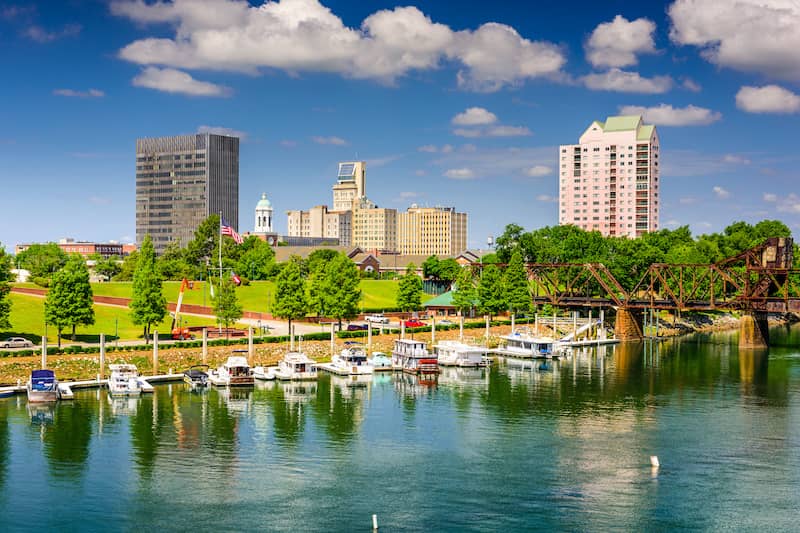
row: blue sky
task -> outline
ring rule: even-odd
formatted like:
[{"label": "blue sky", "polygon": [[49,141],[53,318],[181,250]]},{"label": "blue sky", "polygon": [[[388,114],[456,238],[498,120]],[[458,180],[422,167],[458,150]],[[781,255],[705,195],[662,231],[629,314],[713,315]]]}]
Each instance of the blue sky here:
[{"label": "blue sky", "polygon": [[452,205],[469,213],[469,245],[480,246],[511,222],[530,228],[557,224],[557,145],[573,143],[592,120],[623,112],[641,112],[658,127],[662,145],[662,228],[688,224],[696,234],[718,231],[734,220],[781,219],[794,229],[800,227],[800,198],[797,194],[798,149],[794,134],[800,111],[800,6],[787,0],[677,0],[673,2],[458,2],[359,2],[300,0],[262,3],[231,0],[121,1],[65,0],[61,2],[0,2],[0,66],[5,74],[0,89],[0,175],[3,202],[0,208],[0,243],[11,249],[15,243],[69,238],[131,241],[134,235],[135,138],[190,133],[205,129],[241,132],[239,230],[252,230],[254,205],[265,191],[275,206],[277,231],[286,231],[285,211],[329,203],[338,160],[367,159],[367,194],[378,205],[405,209],[409,204]]}]

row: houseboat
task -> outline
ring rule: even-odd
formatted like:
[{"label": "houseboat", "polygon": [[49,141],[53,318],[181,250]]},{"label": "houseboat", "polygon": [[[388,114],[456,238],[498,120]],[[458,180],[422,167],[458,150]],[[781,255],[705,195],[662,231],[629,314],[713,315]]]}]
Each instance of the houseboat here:
[{"label": "houseboat", "polygon": [[59,398],[59,391],[58,382],[53,371],[48,369],[43,369],[39,370],[32,370],[30,378],[27,383],[27,391],[28,401],[32,403],[51,402],[56,402]]},{"label": "houseboat", "polygon": [[139,378],[137,367],[132,364],[111,364],[109,367],[111,374],[107,383],[108,389],[111,396],[137,396],[141,394],[142,390],[141,384]]},{"label": "houseboat", "polygon": [[525,333],[516,332],[499,337],[505,342],[505,346],[497,350],[498,353],[511,357],[524,358],[544,359],[558,358],[565,354],[568,348],[561,343],[549,337],[535,337]]},{"label": "houseboat", "polygon": [[241,356],[230,356],[226,362],[217,369],[212,371],[209,376],[209,380],[213,385],[225,387],[248,386],[254,385],[254,377],[251,372],[246,358]]},{"label": "houseboat", "polygon": [[486,348],[467,344],[457,341],[444,340],[434,346],[434,351],[437,356],[438,364],[442,366],[471,367],[480,367],[486,365]]},{"label": "houseboat", "polygon": [[426,343],[420,340],[406,339],[395,339],[392,354],[392,359],[393,367],[407,373],[416,374],[434,374],[438,373],[438,364],[436,354],[430,354],[427,349]]},{"label": "houseboat", "polygon": [[345,347],[340,353],[333,356],[330,363],[323,363],[317,364],[317,367],[332,373],[339,375],[359,376],[373,374],[374,370],[373,366],[369,363],[366,352],[361,344],[352,342],[348,342]]},{"label": "houseboat", "polygon": [[292,381],[313,380],[317,379],[317,371],[316,362],[311,359],[303,352],[289,352],[278,362],[278,367],[273,370],[273,374],[278,380],[287,381]]}]

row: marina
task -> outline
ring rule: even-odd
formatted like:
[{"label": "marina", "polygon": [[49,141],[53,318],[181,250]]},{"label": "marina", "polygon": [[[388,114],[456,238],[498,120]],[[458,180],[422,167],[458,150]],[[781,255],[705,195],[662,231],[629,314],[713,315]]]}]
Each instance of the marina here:
[{"label": "marina", "polygon": [[370,363],[364,346],[359,343],[351,342],[347,342],[345,347],[339,354],[334,354],[330,363],[317,363],[317,368],[327,371],[327,372],[341,376],[355,376],[370,375],[374,372],[374,368]]},{"label": "marina", "polygon": [[437,355],[430,353],[427,349],[427,344],[422,341],[411,339],[395,339],[392,354],[392,363],[395,370],[400,370],[407,373],[414,374],[436,374],[438,371]]},{"label": "marina", "polygon": [[[214,388],[193,395],[181,372],[154,377],[152,395],[112,397],[98,379],[72,386],[75,398],[69,402],[29,404],[23,391],[0,401],[0,530],[24,529],[35,509],[47,507],[37,526],[47,530],[132,530],[143,524],[167,530],[199,519],[207,529],[229,529],[231,512],[237,515],[237,529],[264,529],[263,506],[293,506],[293,513],[276,513],[266,529],[349,531],[369,528],[376,513],[382,531],[588,530],[741,529],[792,530],[791,516],[781,510],[800,507],[800,485],[796,479],[800,396],[800,359],[795,348],[782,347],[800,340],[798,327],[767,354],[740,353],[731,334],[584,348],[560,360],[515,359],[526,366],[511,366],[511,357],[483,368],[442,367],[437,380],[402,372],[348,376],[323,375],[311,382],[258,382],[255,387]],[[426,490],[397,498],[398,491],[416,482]],[[661,465],[654,471],[649,456],[657,456]]]}]

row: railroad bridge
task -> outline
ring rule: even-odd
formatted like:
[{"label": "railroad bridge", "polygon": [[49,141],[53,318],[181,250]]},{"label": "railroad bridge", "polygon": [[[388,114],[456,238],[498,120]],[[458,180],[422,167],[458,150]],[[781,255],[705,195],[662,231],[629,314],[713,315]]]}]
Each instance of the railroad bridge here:
[{"label": "railroad bridge", "polygon": [[793,240],[789,238],[770,238],[760,245],[714,264],[675,264],[653,263],[640,277],[631,290],[624,288],[607,267],[600,263],[570,264],[547,264],[533,263],[527,265],[534,304],[550,304],[557,307],[603,307],[616,309],[617,315],[615,329],[619,340],[641,339],[643,335],[643,314],[650,310],[698,311],[711,310],[739,311],[743,313],[741,324],[740,347],[764,347],[769,345],[767,318],[770,313],[800,313],[800,269],[793,269]]}]

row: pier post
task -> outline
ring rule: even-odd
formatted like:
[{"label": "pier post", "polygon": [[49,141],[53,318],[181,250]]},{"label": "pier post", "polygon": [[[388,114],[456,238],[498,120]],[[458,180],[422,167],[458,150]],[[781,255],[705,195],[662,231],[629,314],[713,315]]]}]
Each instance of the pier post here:
[{"label": "pier post", "polygon": [[487,340],[487,342],[490,335],[490,322],[489,315],[485,315],[485,325],[486,323],[485,330],[485,335]]},{"label": "pier post", "polygon": [[153,375],[157,375],[158,373],[158,332],[156,329],[153,333]]},{"label": "pier post", "polygon": [[253,330],[252,326],[248,326],[248,360],[249,358],[248,364],[252,365],[253,361],[254,351],[254,347]]},{"label": "pier post", "polygon": [[47,366],[47,340],[46,336],[42,336],[41,353],[41,368],[46,370]]},{"label": "pier post", "polygon": [[367,338],[368,337],[367,343],[368,353],[371,354],[372,352],[372,323],[370,320],[367,324],[368,328],[367,330],[368,332]]},{"label": "pier post", "polygon": [[101,332],[100,337],[100,350],[99,354],[100,376],[100,380],[105,378],[104,374],[105,368],[105,334]]},{"label": "pier post", "polygon": [[618,308],[616,316],[615,333],[616,338],[622,341],[637,341],[643,339],[643,315],[641,311],[627,308]]},{"label": "pier post", "polygon": [[334,327],[335,323],[331,322],[330,344],[331,356],[331,358],[334,354],[335,350],[334,331]]},{"label": "pier post", "polygon": [[515,329],[515,313],[511,313],[511,331],[512,335]]},{"label": "pier post", "polygon": [[539,316],[537,312],[535,315],[535,327],[534,334],[537,335],[538,335],[539,331]]},{"label": "pier post", "polygon": [[400,321],[400,338],[403,339],[405,338],[405,321],[401,316]]},{"label": "pier post", "polygon": [[459,311],[459,340],[463,342],[464,330],[464,317],[461,311]]},{"label": "pier post", "polygon": [[208,328],[204,327],[202,331],[202,364],[206,364],[208,353]]},{"label": "pier post", "polygon": [[588,341],[589,340],[591,336],[592,328],[593,330],[592,324],[593,316],[592,311],[593,310],[589,309],[588,318],[589,330],[588,328],[586,337]]},{"label": "pier post", "polygon": [[769,333],[767,317],[767,313],[763,311],[752,311],[742,316],[740,323],[739,348],[761,348],[768,347],[769,343]]},{"label": "pier post", "polygon": [[432,316],[431,329],[431,346],[435,345],[436,330],[435,315]]},{"label": "pier post", "polygon": [[577,341],[577,323],[578,313],[577,311],[573,311],[573,341]]}]

